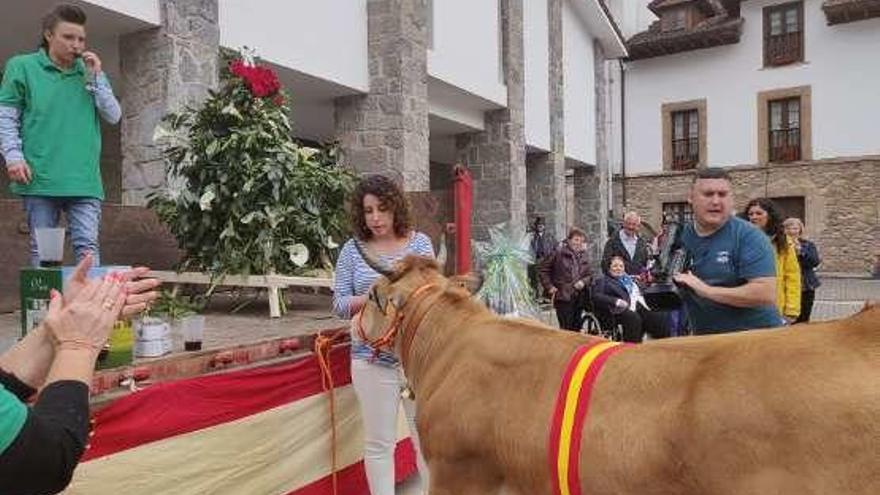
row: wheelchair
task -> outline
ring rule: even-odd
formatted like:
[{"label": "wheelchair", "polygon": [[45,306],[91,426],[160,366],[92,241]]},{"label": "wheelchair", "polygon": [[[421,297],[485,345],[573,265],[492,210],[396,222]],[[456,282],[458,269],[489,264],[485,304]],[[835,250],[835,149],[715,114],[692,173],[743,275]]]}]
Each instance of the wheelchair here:
[{"label": "wheelchair", "polygon": [[596,314],[592,299],[592,291],[589,291],[586,298],[582,316],[584,320],[580,333],[587,335],[595,336],[616,342],[623,342],[623,328],[616,320],[615,316],[611,314],[611,320],[604,325]]}]

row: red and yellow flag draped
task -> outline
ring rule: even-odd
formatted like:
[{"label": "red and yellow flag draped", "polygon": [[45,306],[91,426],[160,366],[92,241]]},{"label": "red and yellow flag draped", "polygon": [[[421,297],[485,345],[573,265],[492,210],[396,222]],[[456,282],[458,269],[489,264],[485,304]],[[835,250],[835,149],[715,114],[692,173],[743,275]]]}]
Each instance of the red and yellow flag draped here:
[{"label": "red and yellow flag draped", "polygon": [[584,345],[577,349],[568,364],[557,397],[550,433],[548,454],[554,495],[581,495],[579,465],[582,433],[594,384],[604,364],[612,354],[625,347],[617,342],[598,342]]},{"label": "red and yellow flag draped", "polygon": [[[156,495],[236,494],[321,495],[331,493],[330,426],[327,395],[322,390],[320,370],[314,356],[273,366],[158,384],[118,400],[96,414],[94,432],[90,446],[66,494],[111,495]],[[336,390],[339,494],[367,494],[362,464],[363,440],[359,408],[351,386],[348,346],[335,349],[331,354],[331,364]],[[398,480],[406,478],[416,471],[414,453],[402,411],[398,428],[398,446],[395,458]]]}]

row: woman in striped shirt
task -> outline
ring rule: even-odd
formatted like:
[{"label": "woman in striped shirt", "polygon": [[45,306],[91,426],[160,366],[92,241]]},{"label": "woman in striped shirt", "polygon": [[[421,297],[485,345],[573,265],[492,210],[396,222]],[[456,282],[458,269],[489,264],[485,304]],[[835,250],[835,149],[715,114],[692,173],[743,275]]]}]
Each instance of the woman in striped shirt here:
[{"label": "woman in striped shirt", "polygon": [[[351,370],[353,387],[360,403],[365,434],[365,447],[364,458],[366,475],[372,495],[394,495],[394,451],[397,441],[397,418],[404,381],[397,358],[384,350],[377,353],[369,344],[359,339],[357,332],[352,331]],[[426,235],[412,229],[407,202],[400,187],[386,176],[375,175],[364,178],[356,187],[351,205],[351,221],[354,235],[363,242],[370,251],[389,264],[409,254],[434,257],[431,241]],[[352,239],[342,247],[336,267],[333,305],[334,313],[343,318],[354,318],[364,305],[368,290],[380,274],[370,268],[361,256]],[[420,450],[415,423],[414,402],[404,398],[404,407],[417,455],[417,461],[423,484],[427,486],[427,469]]]}]

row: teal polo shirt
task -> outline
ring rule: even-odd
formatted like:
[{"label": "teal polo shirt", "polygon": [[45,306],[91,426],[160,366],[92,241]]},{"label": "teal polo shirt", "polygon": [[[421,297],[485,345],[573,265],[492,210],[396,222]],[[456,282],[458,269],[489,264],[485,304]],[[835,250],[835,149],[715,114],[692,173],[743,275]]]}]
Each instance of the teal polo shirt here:
[{"label": "teal polo shirt", "polygon": [[[680,240],[692,261],[691,272],[710,286],[729,287],[738,287],[753,279],[776,276],[775,255],[768,236],[751,224],[737,217],[732,217],[718,231],[704,237],[697,234],[692,223],[684,227]],[[682,290],[686,313],[697,335],[782,326],[783,320],[775,304],[744,308],[725,305],[697,295],[691,289]]]},{"label": "teal polo shirt", "polygon": [[16,438],[23,427],[27,417],[27,408],[19,399],[0,385],[0,454],[2,454]]},{"label": "teal polo shirt", "polygon": [[32,170],[33,178],[29,184],[11,183],[10,188],[14,194],[57,197],[89,197],[104,200],[100,169],[101,137],[99,119],[93,95],[85,89],[87,72],[81,59],[69,70],[61,69],[52,62],[45,50],[41,49],[36,52],[12,57],[6,64],[0,91],[0,105],[19,108],[21,121],[20,132],[24,157]]}]

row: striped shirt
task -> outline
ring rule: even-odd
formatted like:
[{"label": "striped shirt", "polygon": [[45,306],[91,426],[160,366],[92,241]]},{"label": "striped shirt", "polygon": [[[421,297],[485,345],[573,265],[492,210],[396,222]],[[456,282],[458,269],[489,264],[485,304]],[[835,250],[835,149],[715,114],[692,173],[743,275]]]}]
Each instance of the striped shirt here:
[{"label": "striped shirt", "polygon": [[[366,294],[375,281],[382,275],[369,267],[360,255],[353,240],[349,240],[342,248],[336,265],[333,304],[334,313],[341,318],[349,319],[353,316],[351,312],[351,304],[353,297]],[[434,252],[430,238],[425,234],[415,231],[411,236],[406,246],[398,253],[379,255],[379,258],[390,264],[410,254],[434,257]],[[356,335],[352,333],[352,345],[351,354],[353,359],[373,359],[375,352],[373,348],[359,339]],[[396,366],[399,360],[390,353],[381,350],[376,361],[387,366]]]}]

